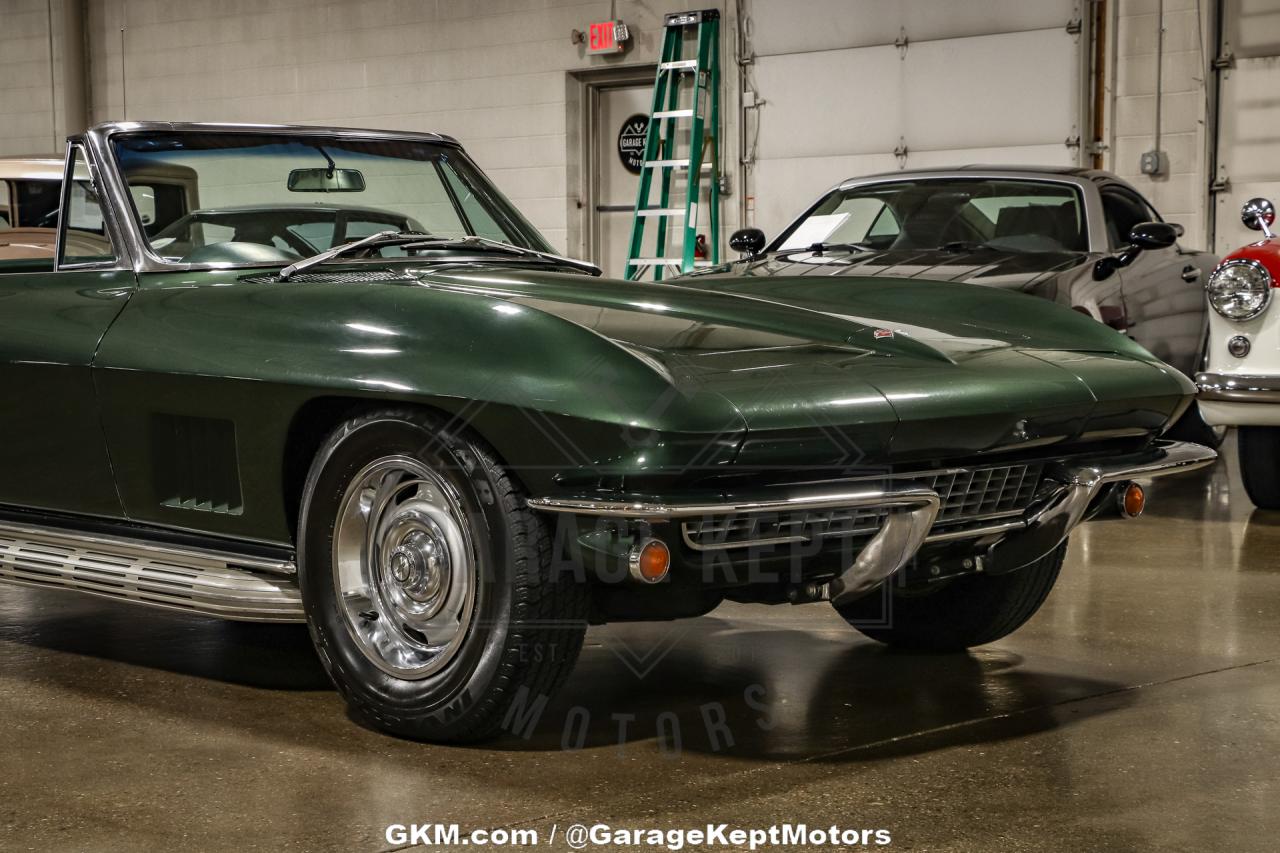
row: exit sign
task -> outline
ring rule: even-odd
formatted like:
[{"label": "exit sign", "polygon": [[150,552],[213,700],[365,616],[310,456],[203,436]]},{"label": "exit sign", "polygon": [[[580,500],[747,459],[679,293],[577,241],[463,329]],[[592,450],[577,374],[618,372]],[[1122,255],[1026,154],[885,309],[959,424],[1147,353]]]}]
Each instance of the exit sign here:
[{"label": "exit sign", "polygon": [[624,48],[625,43],[629,38],[629,32],[626,24],[619,20],[591,23],[587,35],[586,45],[588,54],[609,54],[621,52]]}]

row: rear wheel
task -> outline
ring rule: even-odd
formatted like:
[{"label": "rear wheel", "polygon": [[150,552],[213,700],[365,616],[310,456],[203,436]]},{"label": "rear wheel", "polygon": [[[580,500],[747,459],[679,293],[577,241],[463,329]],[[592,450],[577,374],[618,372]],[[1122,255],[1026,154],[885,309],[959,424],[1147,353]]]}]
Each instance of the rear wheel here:
[{"label": "rear wheel", "polygon": [[1280,427],[1258,426],[1240,426],[1238,430],[1238,446],[1240,469],[1246,493],[1255,505],[1263,509],[1280,509]]},{"label": "rear wheel", "polygon": [[471,741],[497,734],[514,702],[535,703],[558,687],[575,663],[585,633],[587,596],[581,580],[550,576],[550,540],[540,518],[525,507],[522,496],[486,446],[464,432],[447,430],[433,416],[413,410],[389,410],[355,418],[338,427],[318,453],[305,486],[299,550],[299,577],[311,634],[322,663],[355,716],[376,727],[405,736],[442,741]]},{"label": "rear wheel", "polygon": [[868,637],[889,645],[909,649],[940,652],[957,651],[995,641],[1013,632],[1031,618],[1044,602],[1057,579],[1068,546],[1065,540],[1057,549],[1026,567],[1001,575],[974,574],[938,583],[935,587],[913,588],[893,588],[890,601],[879,591],[836,609],[850,624]]}]

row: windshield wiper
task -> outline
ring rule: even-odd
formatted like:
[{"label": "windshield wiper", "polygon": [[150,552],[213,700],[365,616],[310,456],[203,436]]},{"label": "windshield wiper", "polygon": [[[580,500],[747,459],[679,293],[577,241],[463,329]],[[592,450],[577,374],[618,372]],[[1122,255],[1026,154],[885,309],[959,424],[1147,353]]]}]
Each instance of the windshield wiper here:
[{"label": "windshield wiper", "polygon": [[281,281],[287,281],[294,275],[322,263],[365,249],[384,246],[399,246],[409,250],[416,248],[462,249],[496,252],[543,259],[596,275],[601,275],[600,269],[589,263],[477,236],[467,236],[462,238],[440,237],[420,232],[386,230],[355,241],[337,246],[282,268],[279,275]]},{"label": "windshield wiper", "polygon": [[779,256],[807,252],[815,254],[822,254],[829,251],[876,251],[871,247],[859,243],[845,242],[835,242],[831,243],[817,242],[804,247],[795,247],[788,249],[782,249],[772,254]]},{"label": "windshield wiper", "polygon": [[281,269],[279,275],[280,281],[286,281],[294,275],[322,263],[359,250],[375,246],[404,244],[421,240],[429,235],[420,232],[385,230],[352,242],[342,244],[296,262]]},{"label": "windshield wiper", "polygon": [[431,249],[465,249],[497,252],[526,257],[533,257],[578,269],[598,276],[602,272],[597,266],[586,262],[479,236],[470,235],[460,238],[430,237],[402,245],[407,252],[418,248]]}]

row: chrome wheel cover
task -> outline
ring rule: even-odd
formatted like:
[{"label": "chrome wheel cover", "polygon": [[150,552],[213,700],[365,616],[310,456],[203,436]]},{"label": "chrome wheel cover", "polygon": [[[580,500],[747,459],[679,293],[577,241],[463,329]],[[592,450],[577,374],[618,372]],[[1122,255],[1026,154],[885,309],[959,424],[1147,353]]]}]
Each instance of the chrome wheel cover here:
[{"label": "chrome wheel cover", "polygon": [[478,571],[478,561],[462,502],[455,487],[414,457],[396,456],[376,460],[355,475],[340,503],[333,539],[333,575],[338,604],[349,632],[367,658],[385,672],[402,679],[422,679],[442,670],[458,652],[473,621]]}]

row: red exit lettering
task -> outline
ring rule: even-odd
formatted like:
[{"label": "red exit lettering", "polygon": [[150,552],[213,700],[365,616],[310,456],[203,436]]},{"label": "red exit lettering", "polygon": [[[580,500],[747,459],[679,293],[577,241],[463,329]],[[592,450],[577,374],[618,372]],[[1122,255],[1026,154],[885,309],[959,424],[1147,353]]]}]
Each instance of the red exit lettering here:
[{"label": "red exit lettering", "polygon": [[616,49],[614,22],[592,23],[589,30],[589,49],[594,52]]}]

